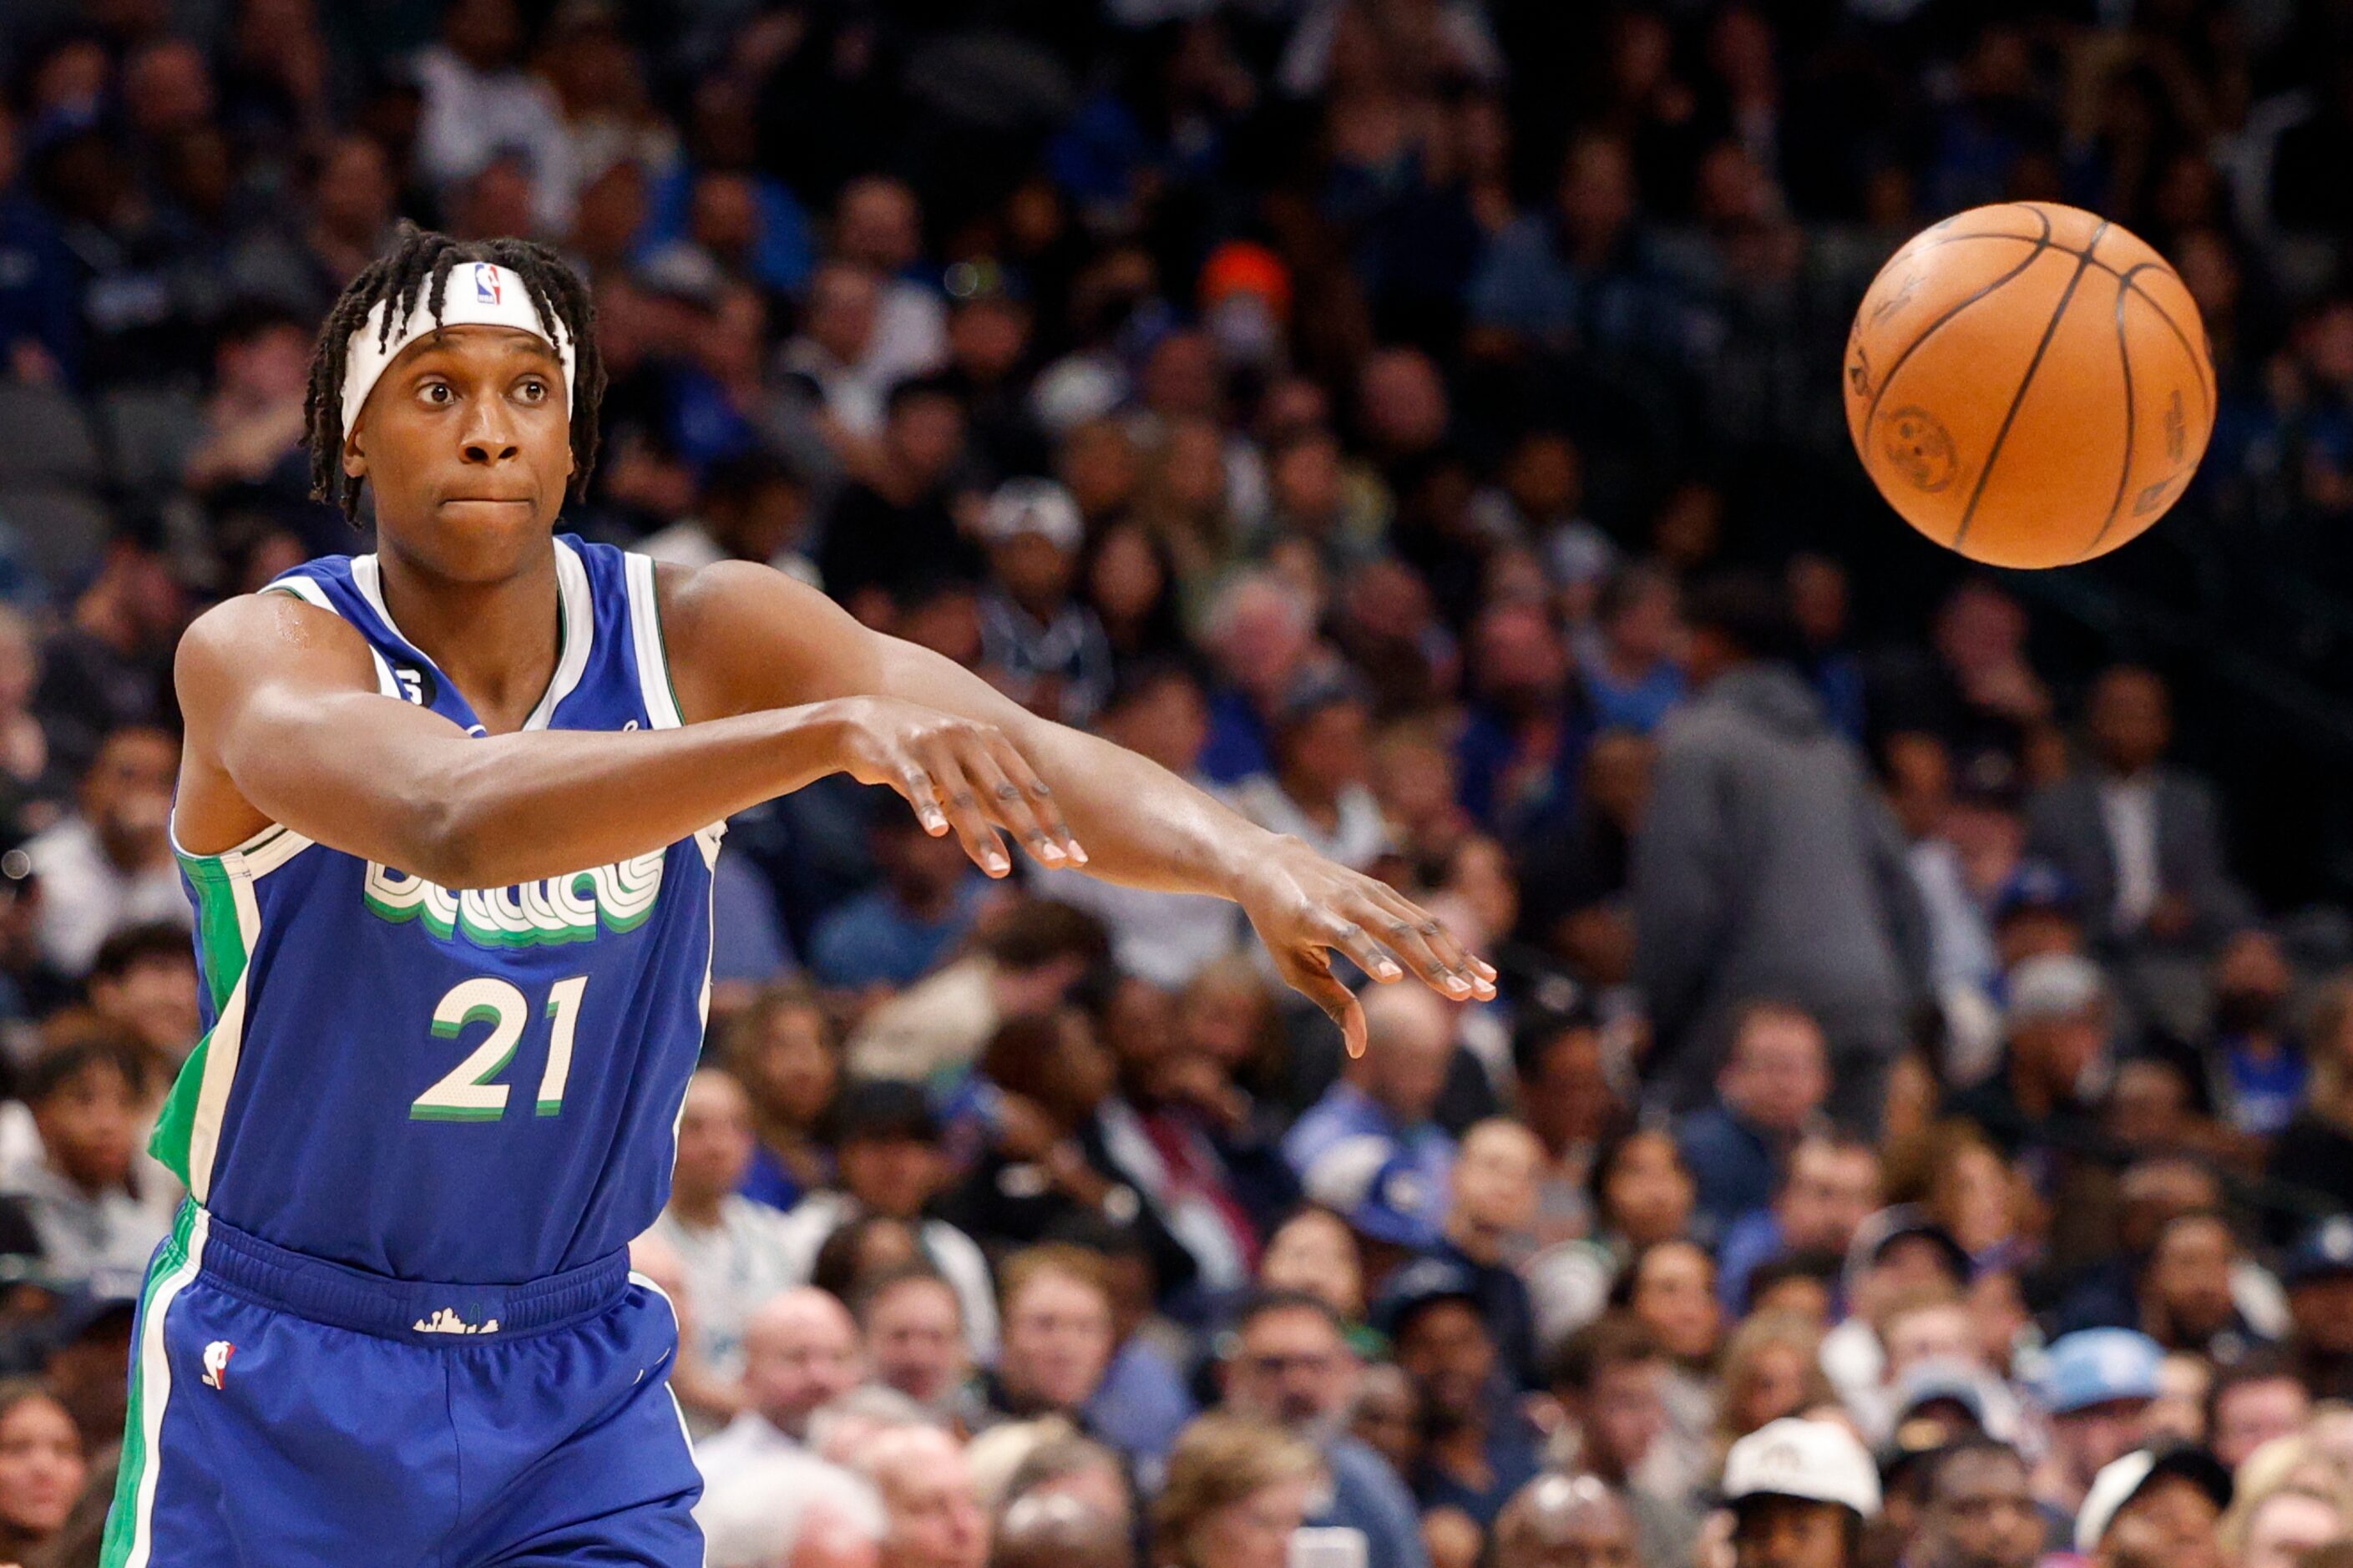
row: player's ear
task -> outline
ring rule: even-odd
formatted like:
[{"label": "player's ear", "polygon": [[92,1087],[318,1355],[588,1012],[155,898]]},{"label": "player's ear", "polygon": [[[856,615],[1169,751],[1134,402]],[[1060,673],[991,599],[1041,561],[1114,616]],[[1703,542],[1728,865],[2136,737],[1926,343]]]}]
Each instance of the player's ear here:
[{"label": "player's ear", "polygon": [[346,476],[354,479],[364,478],[367,470],[367,461],[363,448],[360,430],[356,427],[343,441],[342,456],[342,467]]}]

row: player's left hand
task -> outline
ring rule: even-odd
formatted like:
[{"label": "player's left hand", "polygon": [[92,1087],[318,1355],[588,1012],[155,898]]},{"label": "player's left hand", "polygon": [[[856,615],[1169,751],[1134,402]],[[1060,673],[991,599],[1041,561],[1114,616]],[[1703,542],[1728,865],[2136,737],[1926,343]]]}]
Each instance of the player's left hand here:
[{"label": "player's left hand", "polygon": [[1364,1052],[1367,1027],[1356,995],[1331,972],[1330,952],[1343,952],[1377,983],[1402,981],[1409,973],[1451,1001],[1491,1000],[1496,994],[1494,967],[1467,952],[1439,920],[1383,883],[1318,856],[1297,837],[1284,837],[1253,860],[1236,898],[1271,953],[1285,982],[1322,1007],[1341,1029],[1350,1057]]}]

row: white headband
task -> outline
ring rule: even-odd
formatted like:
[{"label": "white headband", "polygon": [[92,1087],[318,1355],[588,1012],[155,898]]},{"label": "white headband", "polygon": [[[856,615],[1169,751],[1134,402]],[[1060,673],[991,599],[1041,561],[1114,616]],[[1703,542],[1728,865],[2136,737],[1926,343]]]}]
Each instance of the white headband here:
[{"label": "white headband", "polygon": [[507,327],[531,333],[554,347],[562,363],[566,409],[570,410],[575,362],[574,345],[559,321],[543,321],[523,281],[513,270],[491,263],[475,262],[455,266],[448,274],[438,322],[427,307],[423,292],[400,326],[378,345],[388,302],[378,300],[349,341],[342,394],[342,435],[347,438],[371,390],[396,357],[410,344],[443,326],[482,325]]}]

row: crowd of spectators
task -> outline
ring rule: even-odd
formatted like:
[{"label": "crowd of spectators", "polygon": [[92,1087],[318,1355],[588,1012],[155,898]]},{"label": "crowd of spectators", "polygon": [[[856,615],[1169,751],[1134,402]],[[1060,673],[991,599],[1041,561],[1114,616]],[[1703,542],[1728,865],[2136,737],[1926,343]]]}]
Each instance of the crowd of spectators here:
[{"label": "crowd of spectators", "polygon": [[[2264,764],[2353,723],[2343,523],[2353,506],[2353,11],[2327,0],[12,0],[0,10],[0,1559],[71,1568],[97,1561],[138,1279],[180,1195],[141,1144],[200,1018],[169,821],[176,759],[169,658],[196,608],[366,537],[310,495],[301,407],[317,321],[399,221],[547,240],[594,284],[610,384],[596,484],[562,526],[681,563],[765,560],[1064,721],[1093,728],[1428,904],[1504,973],[1493,1004],[1377,989],[1362,1058],[1276,980],[1229,905],[1034,871],[995,885],[899,805],[831,779],[736,818],[721,865],[711,1039],[681,1116],[674,1194],[637,1260],[673,1295],[714,1568],[2022,1568],[2069,1552],[2107,1568],[2343,1568],[2353,1560],[2353,995],[2334,783]],[[2206,317],[2221,395],[2214,450],[2179,516],[2072,587],[1961,576],[1873,501],[1848,452],[1832,377],[1849,312],[1883,256],[1936,216],[2010,197],[2094,205],[2172,258]]]}]

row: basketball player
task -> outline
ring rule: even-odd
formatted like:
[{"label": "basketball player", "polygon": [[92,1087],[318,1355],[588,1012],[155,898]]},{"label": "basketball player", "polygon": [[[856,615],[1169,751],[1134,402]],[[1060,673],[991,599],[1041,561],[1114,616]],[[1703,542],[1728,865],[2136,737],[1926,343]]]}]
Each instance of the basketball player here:
[{"label": "basketball player", "polygon": [[1381,981],[1411,974],[1453,999],[1493,996],[1493,972],[1393,890],[1254,827],[1136,755],[1030,716],[947,660],[862,627],[820,595],[766,567],[732,563],[688,572],[553,532],[562,500],[589,477],[604,380],[585,285],[542,247],[408,232],[345,290],[322,331],[308,405],[316,482],[354,516],[361,486],[375,492],[376,552],[314,561],[200,617],[180,645],[175,683],[187,726],[173,831],[195,907],[208,1029],[164,1110],[153,1144],[193,1194],[153,1262],[141,1305],[125,1448],[102,1561],[111,1566],[699,1564],[698,1478],[665,1380],[677,1339],[669,1303],[628,1270],[625,1247],[661,1210],[673,1157],[672,1131],[705,1024],[712,868],[728,816],[832,773],[890,787],[995,878],[1018,846],[1040,866],[1239,901],[1285,974],[1361,1045],[1362,1015],[1327,963],[1336,950]]}]

